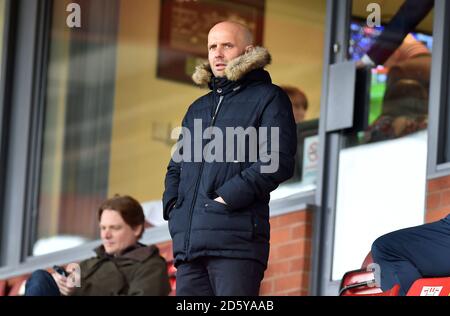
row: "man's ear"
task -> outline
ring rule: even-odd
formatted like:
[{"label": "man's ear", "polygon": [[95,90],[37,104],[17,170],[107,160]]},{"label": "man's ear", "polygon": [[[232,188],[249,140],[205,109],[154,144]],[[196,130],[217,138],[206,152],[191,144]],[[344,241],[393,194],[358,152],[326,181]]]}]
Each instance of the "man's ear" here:
[{"label": "man's ear", "polygon": [[137,239],[141,233],[143,234],[145,230],[146,229],[145,224],[141,224],[143,225],[139,225],[134,228],[133,229],[134,234]]},{"label": "man's ear", "polygon": [[246,45],[245,52],[246,53],[247,53],[251,52],[254,48],[254,46],[252,45],[248,45],[247,47]]}]

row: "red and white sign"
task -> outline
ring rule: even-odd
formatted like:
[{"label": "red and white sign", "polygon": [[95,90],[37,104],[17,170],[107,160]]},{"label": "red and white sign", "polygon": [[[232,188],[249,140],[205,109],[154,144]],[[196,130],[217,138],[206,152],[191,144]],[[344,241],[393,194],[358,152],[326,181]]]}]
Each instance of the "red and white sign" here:
[{"label": "red and white sign", "polygon": [[421,291],[420,296],[439,296],[443,288],[442,286],[424,286]]}]

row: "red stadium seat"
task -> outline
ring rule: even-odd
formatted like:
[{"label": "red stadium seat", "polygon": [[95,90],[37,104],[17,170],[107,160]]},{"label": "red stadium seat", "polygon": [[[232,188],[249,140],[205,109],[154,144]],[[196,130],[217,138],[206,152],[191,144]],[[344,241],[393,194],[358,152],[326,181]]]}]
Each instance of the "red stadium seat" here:
[{"label": "red stadium seat", "polygon": [[167,266],[168,270],[169,280],[171,288],[171,293],[170,291],[169,296],[175,296],[176,294],[176,273],[177,269],[175,268],[173,260],[167,262]]},{"label": "red stadium seat", "polygon": [[6,285],[7,282],[4,280],[0,280],[0,297],[3,296],[7,295],[6,294],[6,287],[7,283]]},{"label": "red stadium seat", "polygon": [[28,279],[29,275],[29,274],[25,275],[24,275],[16,277],[6,280],[1,280],[0,283],[0,296],[17,296],[21,294],[19,292],[24,282]]},{"label": "red stadium seat", "polygon": [[407,296],[450,296],[450,277],[440,277],[438,278],[423,278],[416,280],[408,291]]},{"label": "red stadium seat", "polygon": [[345,273],[341,281],[339,296],[345,296],[363,294],[378,294],[383,291],[376,285],[374,273],[371,269],[364,268],[362,269],[355,270]]},{"label": "red stadium seat", "polygon": [[[373,261],[370,251],[363,262],[361,269],[349,271],[350,272],[345,273],[341,281],[339,295],[342,296],[370,295],[373,296],[383,296],[383,292],[379,286],[376,282],[374,271],[371,265]],[[390,291],[388,296],[392,296],[393,293],[398,293],[394,286]]]},{"label": "red stadium seat", "polygon": [[372,292],[352,292],[350,291],[346,294],[341,296],[397,296],[399,295],[400,287],[397,283],[394,287],[389,290],[383,292],[381,289],[377,288],[378,292],[375,291],[371,293]]},{"label": "red stadium seat", "polygon": [[[370,264],[373,262],[370,251],[364,261],[361,269],[350,271],[344,274],[341,282],[339,296],[397,296],[399,293],[400,286],[396,285],[391,289],[384,292],[376,284],[374,272],[370,268]],[[450,277],[437,277],[435,278],[422,278],[415,281],[407,293],[406,296],[450,296]]]}]

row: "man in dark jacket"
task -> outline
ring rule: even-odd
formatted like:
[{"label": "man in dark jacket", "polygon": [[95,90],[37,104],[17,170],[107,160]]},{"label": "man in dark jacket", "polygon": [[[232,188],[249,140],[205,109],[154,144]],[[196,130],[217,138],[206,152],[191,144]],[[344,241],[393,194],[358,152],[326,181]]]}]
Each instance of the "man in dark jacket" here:
[{"label": "man in dark jacket", "polygon": [[[165,259],[159,255],[159,249],[155,245],[148,246],[138,243],[144,231],[145,218],[141,205],[134,199],[128,196],[116,196],[102,203],[98,214],[103,245],[96,249],[96,257],[82,261],[77,269],[70,275],[66,277],[55,272],[51,276],[47,271],[39,270],[34,272],[26,284],[25,296],[57,296],[61,295],[68,296],[115,296],[119,295],[134,296],[164,296],[169,294],[170,287]],[[65,269],[72,273],[71,267],[76,267],[76,264],[71,264]],[[81,273],[79,276],[75,274],[77,270]],[[79,282],[75,281],[79,277]]]},{"label": "man in dark jacket", "polygon": [[[258,295],[260,284],[266,270],[269,253],[269,210],[270,192],[276,189],[279,184],[292,176],[297,142],[296,137],[296,127],[289,98],[282,89],[272,84],[270,76],[263,68],[270,63],[271,57],[266,49],[254,46],[251,32],[244,26],[231,22],[222,22],[211,28],[208,39],[209,63],[197,67],[193,79],[199,85],[208,85],[212,91],[195,101],[189,108],[182,122],[182,131],[177,148],[168,166],[163,197],[164,218],[169,221],[169,229],[172,237],[175,262],[177,269],[177,295]],[[202,140],[190,134],[203,135]],[[235,142],[235,136],[242,141]]]}]

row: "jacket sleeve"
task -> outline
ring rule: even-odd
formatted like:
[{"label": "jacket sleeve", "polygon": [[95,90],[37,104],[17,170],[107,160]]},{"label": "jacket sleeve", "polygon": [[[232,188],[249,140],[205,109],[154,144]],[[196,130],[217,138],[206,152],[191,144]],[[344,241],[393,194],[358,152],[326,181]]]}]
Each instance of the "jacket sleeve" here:
[{"label": "jacket sleeve", "polygon": [[180,176],[180,163],[176,163],[171,159],[167,168],[167,171],[165,179],[165,190],[163,194],[163,219],[168,220],[169,213],[171,208],[175,203],[177,198],[178,192],[178,188]]},{"label": "jacket sleeve", "polygon": [[158,256],[150,259],[150,262],[144,262],[140,268],[139,267],[130,281],[127,296],[167,296],[171,291],[166,263],[164,259]]},{"label": "jacket sleeve", "polygon": [[427,15],[432,9],[434,5],[434,0],[406,0],[394,16],[386,26],[381,35],[377,39],[373,46],[369,50],[367,54],[375,64],[379,65],[383,64],[390,56],[402,43],[407,34],[413,31],[416,27]]},{"label": "jacket sleeve", "polygon": [[[261,127],[266,127],[268,131],[266,135],[268,135],[267,140],[262,146],[260,140],[258,160],[249,167],[238,174],[222,185],[216,192],[227,204],[230,209],[233,210],[245,207],[249,205],[256,199],[263,200],[284,181],[292,177],[294,169],[297,144],[296,125],[293,115],[291,102],[288,97],[280,88],[268,98],[268,101],[261,115]],[[274,161],[268,161],[270,157],[279,156],[277,164],[275,160],[275,168],[271,168],[270,173],[263,169],[268,167]],[[272,142],[273,133],[270,128],[277,128],[279,132],[278,139],[275,136],[274,140],[279,142]],[[261,129],[259,132],[259,138],[261,138]]]},{"label": "jacket sleeve", "polygon": [[[162,200],[163,206],[163,218],[168,221],[168,216],[171,208],[175,203],[177,199],[178,193],[178,188],[180,180],[180,175],[181,163],[175,161],[171,158],[168,166],[165,178],[165,189]],[[182,126],[185,127],[187,118],[187,113],[182,122]],[[181,132],[178,141],[178,145],[182,137]],[[182,154],[182,147],[180,150],[180,154]]]}]

